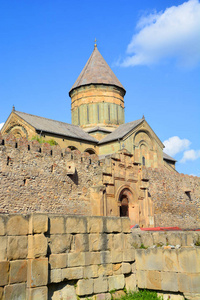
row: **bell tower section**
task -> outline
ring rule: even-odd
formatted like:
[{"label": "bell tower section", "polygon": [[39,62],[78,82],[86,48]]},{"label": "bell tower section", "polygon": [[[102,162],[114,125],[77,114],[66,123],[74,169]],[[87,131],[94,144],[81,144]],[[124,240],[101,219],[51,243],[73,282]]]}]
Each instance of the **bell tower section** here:
[{"label": "bell tower section", "polygon": [[94,50],[81,73],[68,94],[71,98],[71,104],[72,124],[77,125],[86,130],[97,127],[109,129],[111,131],[120,125],[124,123],[124,96],[126,92],[124,88],[106,62],[98,50],[96,44],[95,45]]}]

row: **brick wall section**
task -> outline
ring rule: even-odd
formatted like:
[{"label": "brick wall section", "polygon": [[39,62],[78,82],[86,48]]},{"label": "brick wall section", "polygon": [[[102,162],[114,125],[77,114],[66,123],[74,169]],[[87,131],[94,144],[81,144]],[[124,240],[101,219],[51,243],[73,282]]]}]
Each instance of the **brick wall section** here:
[{"label": "brick wall section", "polygon": [[97,156],[86,153],[81,154],[78,150],[72,151],[69,149],[61,149],[57,146],[52,147],[48,144],[40,144],[36,141],[28,141],[24,139],[16,140],[13,136],[4,137],[4,145],[1,145],[2,141],[0,136],[0,212],[11,213],[46,212],[53,212],[66,214],[91,215],[90,200],[90,187],[97,185],[101,179],[102,168],[99,164]]},{"label": "brick wall section", "polygon": [[[198,177],[181,174],[169,171],[165,169],[160,169],[144,168],[143,166],[143,173],[145,177],[149,179],[149,192],[153,201],[154,205],[154,210],[155,226],[178,226],[182,228],[196,228],[200,227],[200,178]],[[185,193],[189,191],[191,193]]]},{"label": "brick wall section", "polygon": [[[64,299],[68,296],[71,300],[76,300],[78,295],[81,300],[95,296],[95,299],[111,299],[110,290],[121,291],[125,288],[133,291],[138,288],[146,288],[171,293],[175,292],[186,294],[188,299],[198,299],[200,293],[199,289],[200,273],[200,248],[193,245],[200,237],[199,232],[161,233],[151,233],[138,231],[130,232],[130,222],[129,218],[105,217],[94,217],[66,216],[55,214],[8,215],[0,214],[0,299],[12,300],[14,296],[23,299],[31,300]],[[148,249],[138,249],[143,242]],[[173,246],[165,246],[169,241]]]}]

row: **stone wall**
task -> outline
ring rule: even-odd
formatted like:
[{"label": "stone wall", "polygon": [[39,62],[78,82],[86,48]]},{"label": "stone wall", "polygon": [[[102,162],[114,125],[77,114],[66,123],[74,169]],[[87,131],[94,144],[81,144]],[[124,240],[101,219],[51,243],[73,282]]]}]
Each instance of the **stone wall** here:
[{"label": "stone wall", "polygon": [[0,139],[0,211],[7,213],[49,212],[53,212],[67,214],[91,215],[90,194],[90,190],[91,186],[99,185],[101,180],[102,168],[99,164],[98,156],[80,152],[76,150],[72,152],[69,148],[61,150],[59,146],[51,146],[48,144],[40,144],[36,141],[28,141],[24,139],[17,140],[9,135],[8,139],[4,138],[4,145],[1,145],[1,136]]},{"label": "stone wall", "polygon": [[200,227],[200,178],[198,177],[181,174],[173,172],[163,169],[157,169],[147,168],[143,167],[143,173],[145,177],[149,179],[149,193],[154,204],[154,218],[155,226],[178,226],[182,228],[195,228]]},{"label": "stone wall", "polygon": [[[200,247],[195,246],[200,239],[200,232],[160,233],[150,233],[137,230],[132,233],[130,231],[130,222],[128,218],[94,217],[77,217],[51,214],[11,215],[0,214],[0,299],[9,300],[18,298],[31,300],[66,299],[76,300],[77,296],[83,300],[87,298],[98,299],[111,299],[112,290],[119,296],[123,293],[124,288],[134,291],[139,288],[147,288],[170,294],[171,299],[176,299],[177,294],[181,300],[187,295],[187,299],[199,299],[200,290]],[[172,245],[167,245],[169,241]]]}]

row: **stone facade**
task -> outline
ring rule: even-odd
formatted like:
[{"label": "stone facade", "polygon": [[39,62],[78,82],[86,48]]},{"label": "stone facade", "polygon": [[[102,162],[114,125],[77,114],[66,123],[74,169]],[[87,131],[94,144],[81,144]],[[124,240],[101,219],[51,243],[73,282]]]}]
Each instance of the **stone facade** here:
[{"label": "stone facade", "polygon": [[47,144],[40,144],[36,141],[29,141],[25,139],[16,139],[12,136],[5,136],[4,138],[0,137],[0,211],[6,213],[48,212],[75,215],[102,216],[129,216],[133,225],[138,224],[142,227],[163,226],[180,226],[184,228],[198,228],[200,223],[199,214],[199,178],[171,172],[164,168],[156,169],[142,167],[134,161],[134,156],[123,150],[99,161],[99,156],[80,152],[76,150],[62,149],[58,146],[51,146]]},{"label": "stone facade", "polygon": [[[55,214],[48,214],[12,215],[0,214],[0,243],[1,247],[0,268],[0,298],[7,300],[16,299],[39,300],[77,299],[77,295],[81,300],[88,298],[95,299],[110,299],[114,289],[116,295],[122,295],[124,288],[134,291],[140,288],[153,289],[169,295],[173,300],[178,295],[184,299],[199,299],[200,292],[199,288],[200,272],[200,249],[194,244],[200,240],[199,232],[184,232],[174,233],[170,232],[152,233],[137,231],[130,233],[130,222],[128,218],[102,217],[84,217],[66,216]],[[142,245],[148,249],[140,249]],[[168,242],[172,245],[167,246]]]}]

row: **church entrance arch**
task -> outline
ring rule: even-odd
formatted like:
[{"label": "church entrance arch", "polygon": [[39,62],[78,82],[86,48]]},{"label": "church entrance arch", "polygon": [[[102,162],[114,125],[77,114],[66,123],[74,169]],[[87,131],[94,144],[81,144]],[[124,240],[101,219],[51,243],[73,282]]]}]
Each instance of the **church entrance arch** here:
[{"label": "church entrance arch", "polygon": [[119,210],[119,214],[117,214],[121,217],[129,217],[131,221],[131,224],[139,224],[139,208],[138,197],[137,197],[135,192],[130,186],[126,185],[124,185],[119,188],[116,194],[116,199],[118,203]]}]

